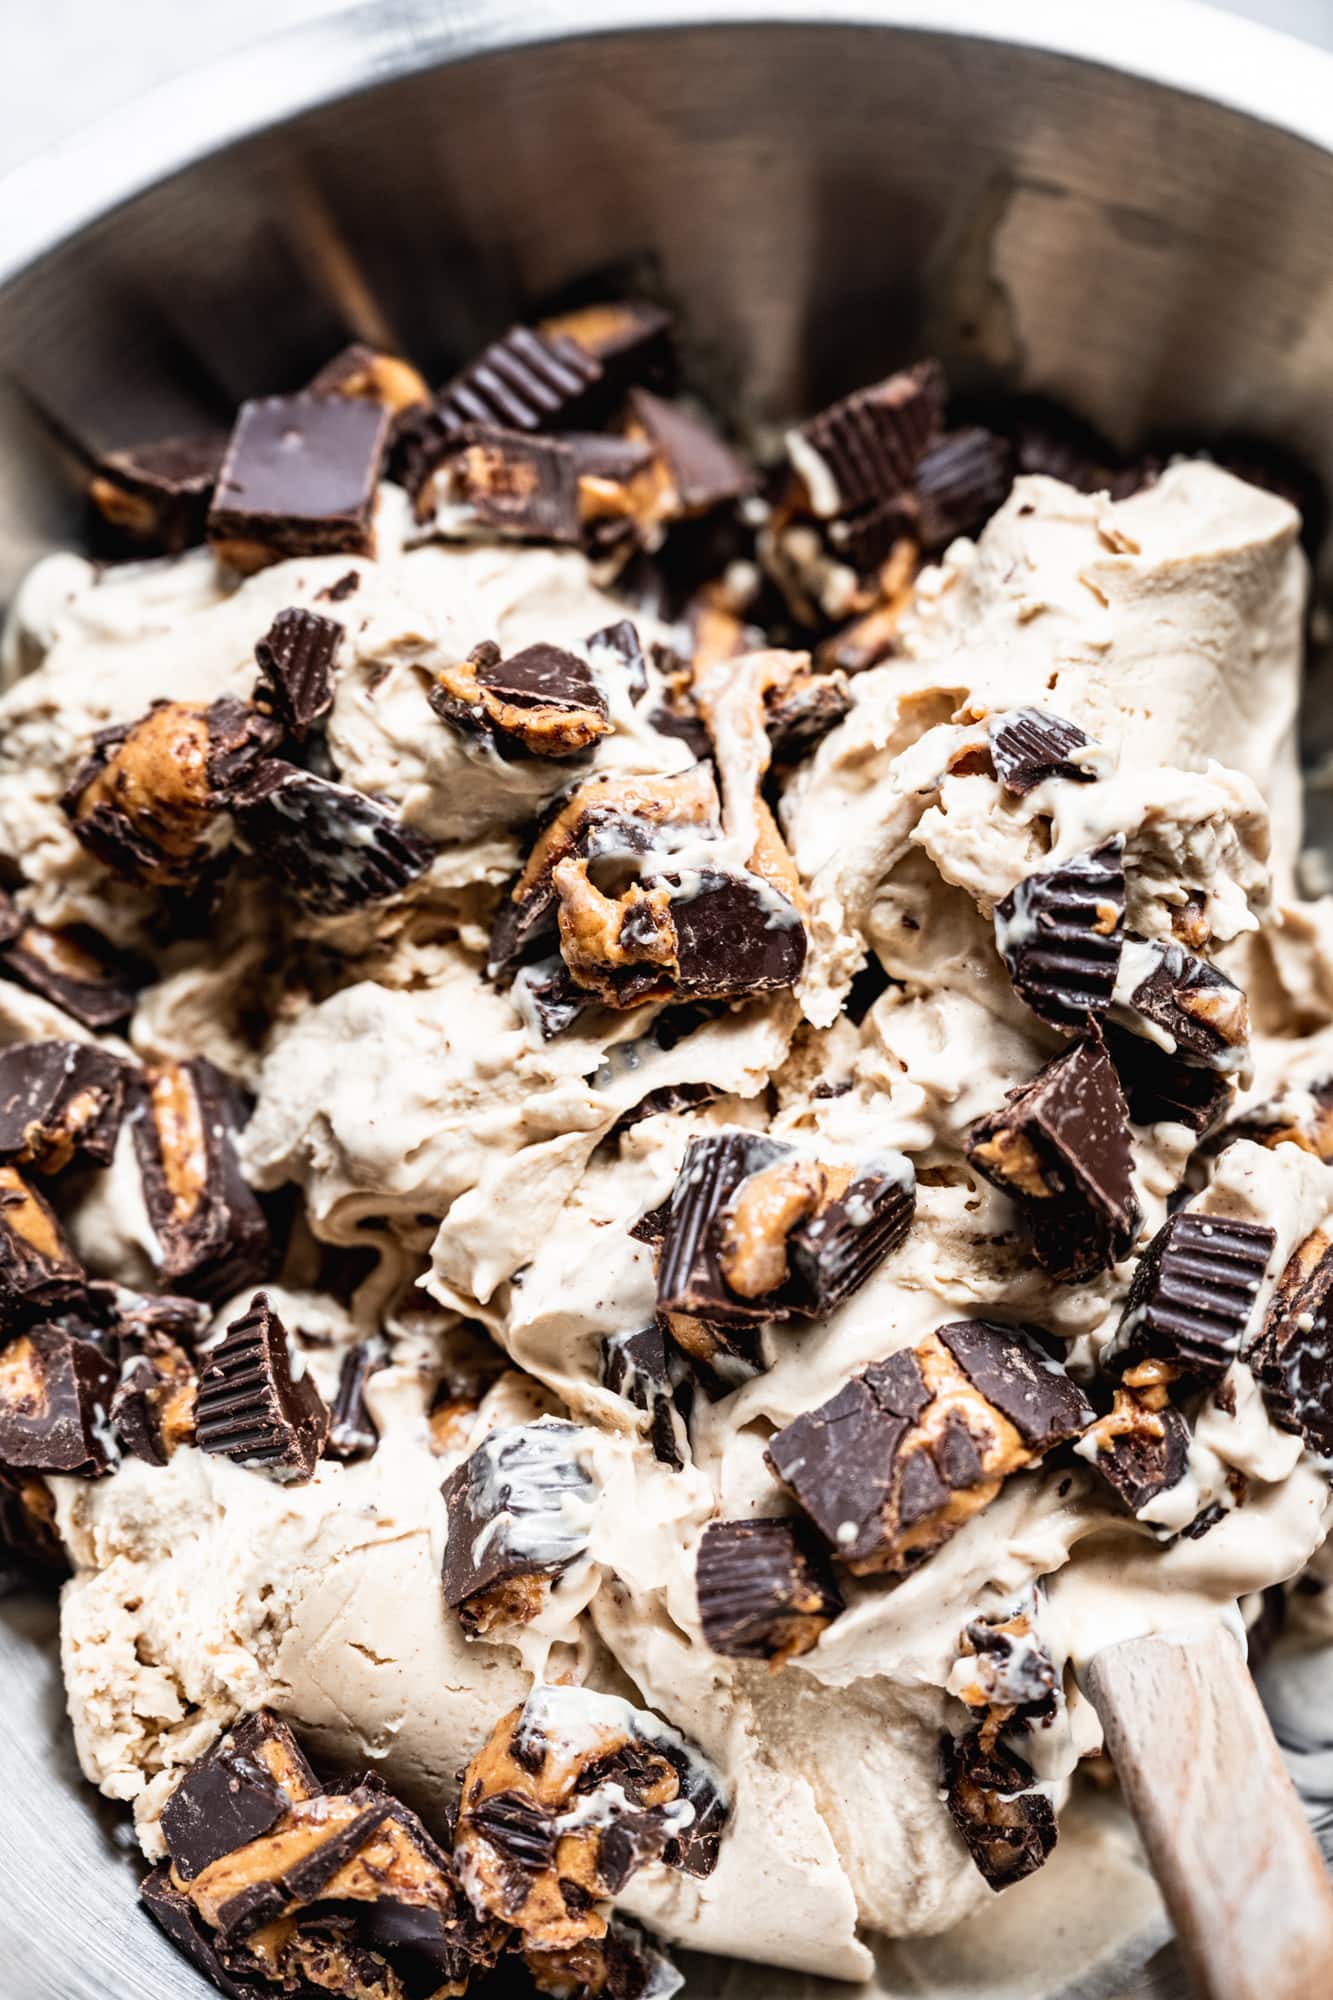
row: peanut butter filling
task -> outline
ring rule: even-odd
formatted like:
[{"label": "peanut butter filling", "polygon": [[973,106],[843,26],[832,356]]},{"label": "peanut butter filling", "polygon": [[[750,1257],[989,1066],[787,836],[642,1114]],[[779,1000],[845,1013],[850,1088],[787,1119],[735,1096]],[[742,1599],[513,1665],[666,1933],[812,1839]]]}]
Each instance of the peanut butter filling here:
[{"label": "peanut butter filling", "polygon": [[935,1548],[992,1503],[1009,1475],[1031,1464],[1034,1456],[1012,1424],[978,1391],[937,1336],[931,1334],[912,1350],[931,1398],[919,1420],[915,1435],[903,1445],[898,1462],[903,1465],[910,1450],[939,1445],[952,1419],[963,1421],[977,1450],[983,1478],[974,1486],[951,1490],[943,1506],[909,1527],[896,1540],[893,1553],[904,1559]]},{"label": "peanut butter filling", "polygon": [[1098,1451],[1111,1451],[1122,1437],[1138,1437],[1161,1441],[1165,1435],[1165,1428],[1158,1412],[1166,1403],[1166,1388],[1150,1388],[1145,1396],[1136,1395],[1132,1389],[1120,1387],[1115,1392],[1111,1411],[1091,1425],[1086,1435],[1093,1440]]},{"label": "peanut butter filling", "polygon": [[650,826],[669,825],[711,827],[717,824],[718,802],[712,774],[706,764],[697,764],[683,772],[665,777],[629,777],[587,783],[574,791],[534,844],[511,896],[515,904],[522,904],[545,882],[561,859],[574,852],[590,812],[641,821]]},{"label": "peanut butter filling", "polygon": [[744,1298],[759,1298],[779,1288],[788,1277],[787,1237],[798,1222],[815,1213],[826,1197],[826,1174],[816,1163],[787,1158],[745,1179],[729,1205],[717,1264],[729,1288]]},{"label": "peanut butter filling", "polygon": [[579,709],[556,705],[520,706],[504,701],[498,693],[477,681],[477,661],[469,659],[442,668],[436,675],[437,683],[453,700],[475,712],[499,732],[516,740],[533,756],[555,758],[576,754],[610,732],[613,726],[609,717],[594,709]]},{"label": "peanut butter filling", "polygon": [[199,705],[167,702],[156,706],[138,721],[81,793],[76,814],[81,820],[102,805],[124,815],[150,842],[163,859],[144,876],[151,883],[175,881],[182,867],[194,859],[207,832],[212,816],[208,771],[209,733],[207,708]]},{"label": "peanut butter filling", "polygon": [[1209,987],[1196,990],[1184,990],[1176,994],[1177,1003],[1184,1013],[1217,1033],[1229,1047],[1239,1047],[1249,1040],[1250,1020],[1246,995],[1239,988]]},{"label": "peanut butter filling", "polygon": [[197,1210],[207,1183],[207,1141],[199,1101],[183,1066],[172,1063],[154,1073],[150,1090],[151,1112],[156,1129],[166,1187],[172,1199],[175,1219],[187,1223]]},{"label": "peanut butter filling", "polygon": [[983,1171],[989,1173],[1029,1198],[1044,1199],[1051,1195],[1039,1156],[1027,1137],[1013,1130],[1001,1129],[990,1138],[972,1148],[971,1156]]},{"label": "peanut butter filling", "polygon": [[141,538],[151,535],[156,526],[156,512],[146,496],[129,491],[103,474],[91,479],[88,490],[89,500],[109,523]]},{"label": "peanut butter filling", "polygon": [[31,1189],[13,1165],[0,1166],[0,1216],[6,1229],[29,1245],[38,1255],[53,1262],[65,1261],[66,1253],[54,1216],[43,1200]]},{"label": "peanut butter filling", "polygon": [[39,1118],[24,1127],[22,1148],[15,1156],[19,1165],[31,1165],[41,1172],[53,1174],[64,1168],[73,1156],[78,1140],[95,1123],[103,1104],[102,1093],[87,1087],[69,1100],[62,1109],[61,1123],[53,1129],[46,1127]]},{"label": "peanut butter filling", "polygon": [[107,972],[102,964],[73,940],[68,933],[29,922],[24,927],[17,942],[17,948],[57,975],[72,980],[91,982],[104,982]]},{"label": "peanut butter filling", "polygon": [[[670,892],[664,885],[647,890],[635,882],[616,899],[605,895],[589,880],[587,862],[567,858],[556,866],[552,879],[559,899],[558,926],[562,953],[571,976],[613,1007],[624,1004],[610,973],[640,964],[662,968],[661,992],[667,993],[677,968],[675,927],[670,912]],[[636,992],[634,1004],[649,996]]]},{"label": "peanut butter filling", "polygon": [[40,1363],[32,1340],[25,1334],[9,1341],[0,1352],[0,1404],[12,1411],[36,1418],[44,1416],[48,1407],[46,1371]]},{"label": "peanut butter filling", "polygon": [[381,402],[397,414],[430,401],[430,392],[424,379],[413,366],[399,357],[376,351],[368,351],[360,365],[331,384],[327,392],[347,397]]}]

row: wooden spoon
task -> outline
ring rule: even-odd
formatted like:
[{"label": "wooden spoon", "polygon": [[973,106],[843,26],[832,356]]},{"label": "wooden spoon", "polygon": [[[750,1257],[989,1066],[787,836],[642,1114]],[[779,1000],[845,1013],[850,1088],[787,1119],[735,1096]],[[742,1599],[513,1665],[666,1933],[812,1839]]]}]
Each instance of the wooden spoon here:
[{"label": "wooden spoon", "polygon": [[1152,1636],[1113,1644],[1095,1658],[1083,1678],[1102,1722],[1106,1743],[1177,1931],[1180,1950],[1199,2000],[1329,2000],[1333,1993],[1333,1886],[1240,1649],[1221,1626],[1203,1638]]}]

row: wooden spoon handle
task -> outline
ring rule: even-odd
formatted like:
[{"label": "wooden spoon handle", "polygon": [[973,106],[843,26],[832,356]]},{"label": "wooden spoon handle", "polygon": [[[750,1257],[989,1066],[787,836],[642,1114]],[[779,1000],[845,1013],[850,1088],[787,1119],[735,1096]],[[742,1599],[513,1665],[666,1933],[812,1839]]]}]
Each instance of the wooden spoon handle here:
[{"label": "wooden spoon handle", "polygon": [[1199,2000],[1328,2000],[1333,1993],[1333,1886],[1237,1643],[1221,1627],[1209,1634],[1179,1640],[1158,1636],[1113,1644],[1094,1659],[1085,1676],[1121,1785],[1148,1851]]}]

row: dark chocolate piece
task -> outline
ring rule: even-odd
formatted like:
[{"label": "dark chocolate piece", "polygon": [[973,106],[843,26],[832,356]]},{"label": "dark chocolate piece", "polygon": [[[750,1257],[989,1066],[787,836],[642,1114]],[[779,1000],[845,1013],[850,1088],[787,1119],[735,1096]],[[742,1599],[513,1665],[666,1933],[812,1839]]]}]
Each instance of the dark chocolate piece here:
[{"label": "dark chocolate piece", "polygon": [[[673,893],[669,911],[675,934],[676,991],[682,999],[730,998],[787,989],[798,981],[807,955],[807,935],[795,905],[774,888],[753,875],[733,875],[700,868],[690,894]],[[669,874],[661,878],[675,893],[682,888],[681,878]]]},{"label": "dark chocolate piece", "polygon": [[1117,1026],[1109,1019],[1104,1030],[1107,1049],[1117,1070],[1133,1124],[1149,1125],[1165,1121],[1181,1123],[1202,1137],[1222,1119],[1234,1095],[1234,1081],[1223,1073],[1164,1051],[1156,1043]]},{"label": "dark chocolate piece", "polygon": [[67,1473],[90,1478],[108,1470],[115,1456],[107,1418],[117,1374],[98,1346],[56,1325],[41,1325],[14,1336],[0,1349],[0,1464],[9,1469]]},{"label": "dark chocolate piece", "polygon": [[638,1925],[613,1913],[603,1938],[584,1938],[577,1944],[562,1950],[546,1951],[533,1947],[524,1948],[523,1959],[536,1991],[555,2000],[667,2000],[682,1989],[684,1983],[672,1962]]},{"label": "dark chocolate piece", "polygon": [[756,483],[752,469],[704,420],[640,387],[630,391],[629,407],[632,429],[648,439],[670,480],[676,509],[688,516],[706,513],[753,493]]},{"label": "dark chocolate piece", "polygon": [[1154,1408],[1155,1396],[1145,1397],[1125,1388],[1117,1389],[1111,1411],[1086,1432],[1084,1456],[1111,1489],[1118,1503],[1129,1513],[1136,1516],[1156,1498],[1182,1481],[1188,1469],[1191,1429],[1180,1411],[1163,1399]]},{"label": "dark chocolate piece", "polygon": [[891,496],[910,486],[922,456],[942,431],[945,394],[944,375],[935,361],[925,361],[851,394],[797,428],[792,449],[793,462],[804,477],[812,510],[822,516],[845,514],[862,505]]},{"label": "dark chocolate piece", "polygon": [[1036,1788],[1035,1774],[1026,1762],[997,1741],[987,1749],[981,1729],[972,1730],[959,1740],[945,1735],[941,1746],[943,1773],[950,1812],[976,1865],[991,1889],[998,1891],[1040,1869],[1057,1843],[1057,1828],[1051,1800]]},{"label": "dark chocolate piece", "polygon": [[1284,1268],[1260,1334],[1248,1358],[1258,1378],[1273,1422],[1300,1435],[1313,1453],[1322,1458],[1333,1458],[1333,1332],[1330,1328],[1330,1312],[1333,1301],[1333,1242],[1319,1229],[1299,1245]]},{"label": "dark chocolate piece", "polygon": [[795,1152],[783,1142],[752,1131],[731,1131],[692,1139],[672,1193],[670,1213],[657,1272],[657,1307],[671,1321],[677,1316],[717,1323],[760,1321],[772,1315],[771,1286],[758,1298],[749,1298],[734,1290],[723,1273],[722,1258],[728,1207],[745,1182],[773,1167],[796,1160]]},{"label": "dark chocolate piece", "polygon": [[973,427],[948,433],[926,451],[916,466],[912,487],[916,537],[926,554],[940,552],[959,536],[974,536],[1008,496],[1013,477],[1012,457],[1007,440],[983,428]]},{"label": "dark chocolate piece", "polygon": [[376,349],[363,342],[352,342],[334,355],[309,382],[306,393],[313,396],[358,397],[381,403],[398,415],[428,403],[431,394],[424,380],[415,368],[399,357]]},{"label": "dark chocolate piece", "polygon": [[1092,1014],[1104,1014],[1111,1004],[1120,963],[1125,895],[1122,836],[1093,852],[1026,878],[995,907],[994,920],[996,942],[1016,992],[1035,1014],[1053,1025],[1078,1031]]},{"label": "dark chocolate piece", "polygon": [[260,765],[236,801],[237,823],[247,845],[296,900],[312,913],[334,915],[397,896],[431,865],[434,846],[400,822],[389,809],[351,787],[335,783],[274,757]]},{"label": "dark chocolate piece", "polygon": [[479,646],[469,658],[440,671],[427,695],[434,712],[470,736],[486,743],[503,756],[560,758],[580,754],[610,730],[608,705],[588,663],[565,649],[538,642],[505,659],[494,644]]},{"label": "dark chocolate piece", "polygon": [[700,1083],[681,1083],[661,1086],[649,1092],[636,1104],[617,1118],[609,1136],[614,1136],[651,1117],[699,1107],[713,1101],[723,1093],[717,1085]]},{"label": "dark chocolate piece", "polygon": [[1076,783],[1094,782],[1098,775],[1095,765],[1081,762],[1077,753],[1093,748],[1091,740],[1077,725],[1043,709],[1023,708],[1007,711],[993,718],[989,731],[990,750],[997,777],[1005,790],[1020,797],[1053,777]]},{"label": "dark chocolate piece", "polygon": [[398,474],[415,499],[465,426],[481,424],[524,433],[557,429],[588,411],[602,382],[602,365],[579,343],[562,335],[551,336],[518,325],[492,344],[450,382],[427,411],[413,413],[403,421],[395,447]]},{"label": "dark chocolate piece", "polygon": [[650,1416],[649,1437],[656,1459],[678,1470],[684,1465],[676,1417],[686,1418],[690,1400],[689,1375],[683,1356],[667,1336],[661,1323],[656,1321],[648,1327],[607,1337],[602,1348],[602,1379],[604,1386]]},{"label": "dark chocolate piece", "polygon": [[959,1658],[972,1662],[972,1681],[960,1691],[962,1699],[972,1708],[985,1711],[993,1718],[1033,1720],[1052,1713],[1060,1679],[1052,1657],[1040,1637],[1029,1612],[1022,1608],[1005,1618],[979,1618],[969,1622],[962,1635]]},{"label": "dark chocolate piece", "polygon": [[223,1338],[209,1350],[200,1377],[195,1419],[199,1447],[296,1484],[312,1478],[329,1431],[329,1412],[311,1375],[293,1353],[285,1327],[262,1291],[255,1294],[248,1311],[229,1325]]},{"label": "dark chocolate piece", "polygon": [[257,1973],[253,1978],[233,1976],[223,1962],[209,1928],[198,1915],[188,1897],[173,1886],[170,1867],[163,1865],[153,1870],[141,1883],[139,1893],[141,1904],[170,1941],[215,1989],[231,2000],[271,2000],[274,1989],[268,1980]]},{"label": "dark chocolate piece", "polygon": [[636,626],[630,619],[622,619],[588,636],[585,647],[594,676],[605,685],[608,679],[623,680],[629,688],[631,700],[636,706],[647,691],[647,666]]},{"label": "dark chocolate piece", "polygon": [[55,1312],[78,1301],[87,1282],[82,1267],[69,1251],[50,1206],[11,1164],[0,1165],[0,1332],[29,1322],[37,1316]]},{"label": "dark chocolate piece", "polygon": [[153,1465],[166,1465],[178,1444],[195,1442],[194,1412],[197,1383],[194,1368],[184,1351],[158,1336],[149,1347],[141,1348],[133,1336],[120,1336],[120,1370],[109,1413],[111,1429],[123,1451]]},{"label": "dark chocolate piece", "polygon": [[640,1866],[658,1860],[698,1877],[712,1873],[730,1809],[714,1771],[696,1750],[652,1713],[582,1687],[546,1683],[535,1688],[523,1706],[502,1718],[464,1776],[453,1854],[475,1908],[517,1927],[525,1947],[562,1950],[602,1933],[597,1901],[618,1894]]},{"label": "dark chocolate piece", "polygon": [[14,1045],[0,1052],[0,1159],[47,1175],[59,1172],[73,1160],[106,1166],[112,1157],[124,1107],[129,1064],[94,1044],[70,1041],[46,1041]]},{"label": "dark chocolate piece", "polygon": [[270,1832],[293,1805],[316,1795],[321,1786],[286,1724],[270,1711],[261,1710],[245,1717],[184,1772],[161,1810],[160,1827],[177,1877],[189,1882],[218,1859]]},{"label": "dark chocolate piece", "polygon": [[60,802],[80,843],[123,878],[157,889],[191,891],[220,866],[226,842],[220,835],[219,816],[227,810],[236,788],[279,738],[277,725],[254,708],[229,696],[209,704],[157,701],[136,721],[103,730],[94,737],[91,752],[68,786]]},{"label": "dark chocolate piece", "polygon": [[853,1378],[825,1404],[795,1419],[773,1437],[767,1451],[768,1462],[837,1556],[855,1574],[904,1575],[924,1561],[997,1496],[1007,1476],[1033,1464],[1051,1447],[1081,1433],[1095,1414],[1073,1382],[1025,1330],[981,1320],[945,1325],[909,1350],[900,1351]]},{"label": "dark chocolate piece", "polygon": [[365,1392],[367,1382],[388,1360],[387,1345],[378,1336],[358,1343],[347,1351],[341,1364],[338,1388],[332,1409],[326,1455],[342,1462],[351,1462],[371,1457],[379,1445],[379,1433],[367,1406]]},{"label": "dark chocolate piece", "polygon": [[673,316],[663,308],[643,300],[629,299],[579,306],[541,321],[539,332],[550,338],[569,338],[601,365],[606,390],[620,394],[630,383],[666,387],[674,370]]},{"label": "dark chocolate piece", "polygon": [[120,1025],[132,1011],[146,971],[113,949],[100,935],[83,925],[56,930],[37,924],[21,914],[4,892],[0,890],[0,977],[11,979],[59,1007],[88,1030],[98,1032]]},{"label": "dark chocolate piece", "polygon": [[337,621],[297,606],[279,611],[266,635],[256,643],[255,654],[262,681],[258,698],[270,704],[288,732],[299,741],[331,708],[334,691],[334,665],[345,627]]},{"label": "dark chocolate piece", "polygon": [[246,572],[288,557],[340,554],[374,555],[374,503],[390,431],[391,413],[380,403],[359,397],[300,395],[253,400],[242,405],[226,451],[208,519],[208,538],[221,559]]},{"label": "dark chocolate piece", "polygon": [[442,1576],[445,1601],[470,1634],[483,1633],[499,1622],[525,1622],[541,1611],[548,1584],[586,1553],[596,1490],[579,1452],[580,1427],[562,1421],[546,1420],[494,1431],[445,1481],[442,1490],[449,1520]]},{"label": "dark chocolate piece", "polygon": [[[38,1474],[9,1470],[0,1464],[0,1599],[12,1591],[58,1585],[69,1573],[69,1562],[55,1526],[55,1506],[46,1480]],[[3,1372],[3,1357],[0,1349],[0,1376]]]},{"label": "dark chocolate piece", "polygon": [[543,1040],[549,1040],[571,1027],[596,1004],[588,992],[574,983],[562,959],[557,956],[522,968],[514,979],[513,988],[515,1000],[523,1014],[531,1018]]},{"label": "dark chocolate piece", "polygon": [[502,535],[562,545],[578,545],[582,531],[578,465],[574,448],[562,439],[475,423],[460,429],[418,500],[419,509],[429,503],[445,510],[434,515],[442,531],[448,533],[458,509],[463,533],[478,525]]},{"label": "dark chocolate piece", "polygon": [[1049,1061],[1030,1083],[1008,1093],[1003,1108],[974,1124],[967,1137],[967,1157],[975,1169],[1017,1202],[1032,1237],[1034,1253],[1041,1267],[1061,1281],[1074,1281],[1113,1264],[1131,1249],[1141,1216],[1131,1180],[1133,1163],[1125,1104],[1116,1074],[1099,1036],[1093,1035]]},{"label": "dark chocolate piece", "polygon": [[93,469],[88,498],[104,522],[136,553],[177,554],[203,540],[210,501],[223,456],[225,438],[214,435],[174,437],[106,453]]},{"label": "dark chocolate piece", "polygon": [[1172,1215],[1158,1232],[1138,1262],[1117,1333],[1101,1364],[1107,1372],[1121,1378],[1145,1361],[1161,1362],[1192,1383],[1218,1382],[1242,1350],[1264,1276],[1277,1241],[1273,1228],[1186,1208]]},{"label": "dark chocolate piece", "polygon": [[1171,1053],[1224,1072],[1236,1069],[1248,1045],[1250,1026],[1246,994],[1223,973],[1174,939],[1143,940],[1127,933],[1115,996],[1115,1019],[1125,1028],[1166,1046]]},{"label": "dark chocolate piece", "polygon": [[158,1242],[160,1277],[183,1292],[218,1301],[266,1276],[271,1258],[269,1231],[257,1199],[242,1175],[234,1139],[243,1119],[243,1107],[235,1087],[204,1057],[188,1061],[163,1065],[146,1073],[131,1126],[148,1216]]},{"label": "dark chocolate piece", "polygon": [[787,1241],[799,1299],[792,1309],[820,1318],[836,1310],[865,1283],[880,1262],[904,1240],[915,1214],[915,1180],[909,1163],[903,1158],[891,1165],[871,1166],[858,1173],[844,1191],[811,1216],[797,1223]]},{"label": "dark chocolate piece", "polygon": [[806,758],[852,709],[852,698],[845,676],[837,670],[831,673],[799,674],[784,686],[771,688],[764,696],[765,723],[774,765],[787,766]]},{"label": "dark chocolate piece", "polygon": [[826,1556],[804,1523],[781,1517],[708,1523],[701,1540],[696,1562],[696,1584],[700,1617],[706,1641],[713,1650],[728,1657],[768,1660],[777,1666],[812,1649],[843,1607]]}]

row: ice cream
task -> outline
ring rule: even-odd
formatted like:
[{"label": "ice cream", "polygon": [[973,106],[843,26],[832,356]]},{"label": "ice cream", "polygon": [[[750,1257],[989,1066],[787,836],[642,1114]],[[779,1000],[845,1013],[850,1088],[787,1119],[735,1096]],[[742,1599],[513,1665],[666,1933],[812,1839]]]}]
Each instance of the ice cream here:
[{"label": "ice cream", "polygon": [[[214,548],[102,571],[61,556],[19,596],[0,703],[0,842],[14,879],[0,942],[0,1464],[20,1550],[53,1527],[72,1569],[61,1606],[70,1715],[89,1779],[132,1809],[167,1927],[219,1975],[277,1977],[317,1949],[283,1875],[286,1929],[260,1965],[235,1883],[277,1894],[270,1842],[379,1795],[327,1795],[294,1779],[285,1736],[258,1736],[268,1817],[191,1869],[182,1822],[245,1716],[287,1727],[327,1770],[382,1777],[409,1818],[455,1848],[451,1978],[510,1942],[549,1991],[600,1991],[579,1952],[629,1950],[622,1915],[666,1941],[847,1979],[865,1978],[875,1939],[947,1932],[1052,1848],[1099,1729],[1078,1670],[1112,1638],[1222,1621],[1243,1641],[1240,1601],[1300,1576],[1330,1524],[1333,1281],[1327,910],[1297,903],[1295,750],[1306,571],[1295,511],[1204,459],[1124,496],[999,474],[1002,446],[944,430],[932,377],[864,392],[795,433],[785,496],[765,512],[766,585],[734,557],[755,523],[744,467],[684,408],[619,378],[622,418],[580,431],[559,399],[586,393],[583,364],[547,382],[547,434],[401,417],[400,487],[304,513],[228,460]],[[682,613],[640,571],[724,520],[735,532]],[[335,394],[289,399],[296,456],[362,453],[382,471],[382,427],[321,438]],[[834,572],[857,625],[807,648],[788,640]],[[105,1050],[116,1117],[54,1047]],[[888,634],[878,664],[840,669],[871,619]]]}]

